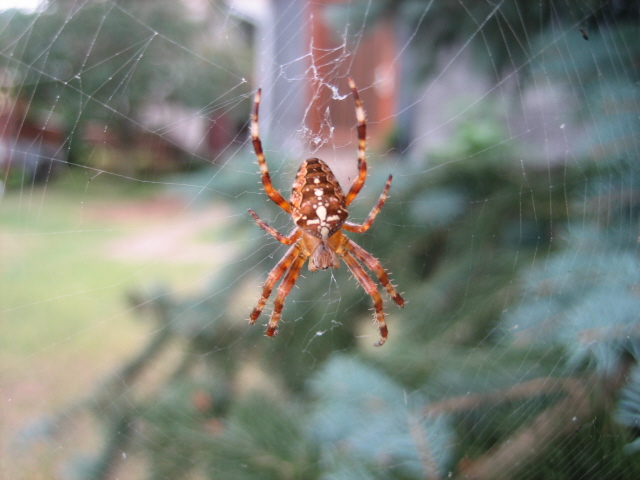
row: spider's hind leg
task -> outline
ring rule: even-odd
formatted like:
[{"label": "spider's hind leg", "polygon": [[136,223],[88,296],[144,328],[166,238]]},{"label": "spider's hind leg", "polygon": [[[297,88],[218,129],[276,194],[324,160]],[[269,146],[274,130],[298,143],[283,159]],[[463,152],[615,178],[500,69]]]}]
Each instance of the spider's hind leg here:
[{"label": "spider's hind leg", "polygon": [[348,231],[359,233],[364,233],[370,228],[379,212],[385,204],[392,181],[392,175],[390,175],[383,190],[383,191],[378,200],[363,223],[364,224],[359,225],[348,221],[343,224],[342,228]]},{"label": "spider's hind leg", "polygon": [[253,218],[257,225],[268,233],[280,242],[286,245],[291,245],[296,242],[296,241],[300,235],[300,231],[296,229],[291,235],[287,236],[280,233],[275,229],[264,222],[258,216],[252,209],[248,209],[248,211]]},{"label": "spider's hind leg", "polygon": [[351,187],[345,199],[345,204],[349,206],[361,189],[365,182],[367,174],[366,151],[366,120],[364,110],[355,83],[351,77],[347,77],[356,105],[356,116],[358,124],[357,128],[358,146],[358,175]]},{"label": "spider's hind leg", "polygon": [[286,212],[291,213],[291,206],[289,202],[283,198],[281,194],[273,187],[263,150],[262,143],[259,134],[259,126],[258,122],[259,112],[259,108],[261,97],[261,88],[256,93],[254,101],[254,107],[251,122],[251,134],[252,142],[261,172],[261,176],[264,189],[270,199]]}]

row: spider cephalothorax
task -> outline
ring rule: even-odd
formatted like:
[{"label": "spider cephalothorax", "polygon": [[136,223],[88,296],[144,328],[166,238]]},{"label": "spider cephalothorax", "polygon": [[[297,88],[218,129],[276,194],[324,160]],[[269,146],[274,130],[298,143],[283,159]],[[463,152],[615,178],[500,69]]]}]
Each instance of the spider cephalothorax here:
[{"label": "spider cephalothorax", "polygon": [[380,295],[376,286],[358,261],[374,272],[393,300],[402,307],[405,301],[390,283],[386,272],[379,261],[343,234],[342,229],[361,234],[369,229],[386,200],[392,179],[390,175],[378,201],[362,225],[347,222],[347,207],[358,194],[365,182],[367,170],[365,154],[366,144],[366,121],[354,80],[348,79],[355,100],[358,125],[358,176],[345,196],[336,178],[327,164],[318,158],[307,159],[300,167],[293,185],[290,201],[286,201],[272,185],[259,136],[258,118],[261,90],[256,93],[251,127],[252,141],[261,171],[264,188],[270,199],[291,215],[296,227],[290,235],[284,236],[265,223],[250,209],[250,213],[258,225],[282,243],[292,246],[269,274],[263,286],[262,295],[250,316],[250,324],[254,323],[261,313],[277,281],[284,276],[277,293],[272,314],[266,332],[269,337],[275,335],[286,297],[295,283],[301,269],[308,258],[310,271],[339,267],[338,256],[345,262],[356,279],[373,299],[376,318],[381,336],[377,346],[384,344],[388,334]]}]

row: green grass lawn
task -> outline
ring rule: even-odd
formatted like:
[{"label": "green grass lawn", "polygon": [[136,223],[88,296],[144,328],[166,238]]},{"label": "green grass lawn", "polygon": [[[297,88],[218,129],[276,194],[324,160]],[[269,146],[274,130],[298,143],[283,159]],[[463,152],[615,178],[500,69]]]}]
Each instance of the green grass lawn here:
[{"label": "green grass lawn", "polygon": [[157,223],[158,233],[162,235],[162,222],[181,217],[181,212],[158,212],[147,221],[144,214],[128,216],[127,211],[142,203],[149,206],[162,195],[162,188],[151,184],[120,181],[102,174],[89,182],[83,171],[74,171],[47,185],[6,192],[0,207],[0,224],[2,239],[2,274],[3,351],[27,356],[65,341],[81,344],[92,338],[91,330],[101,329],[100,324],[112,323],[120,328],[130,323],[131,315],[125,302],[125,290],[161,280],[177,287],[186,286],[194,279],[206,275],[206,267],[195,262],[184,264],[151,259],[139,262],[110,258],[107,251],[108,244]]},{"label": "green grass lawn", "polygon": [[[9,428],[2,435],[8,443],[12,433],[37,416],[50,413],[89,391],[106,374],[135,352],[146,340],[150,326],[137,320],[136,314],[126,302],[126,292],[133,288],[143,288],[159,281],[169,285],[178,295],[199,287],[207,280],[211,267],[207,262],[187,261],[167,261],[168,256],[116,256],[112,251],[127,248],[127,241],[142,236],[159,237],[175,230],[176,225],[190,224],[192,218],[178,200],[167,198],[161,185],[118,179],[104,174],[91,179],[83,169],[73,169],[45,185],[8,189],[0,201],[0,394],[5,405],[1,410],[0,423]],[[0,461],[0,478],[29,478],[27,474],[13,477],[19,470],[11,459]],[[0,458],[9,458],[5,444],[0,450]],[[198,231],[192,241],[202,244]]]}]

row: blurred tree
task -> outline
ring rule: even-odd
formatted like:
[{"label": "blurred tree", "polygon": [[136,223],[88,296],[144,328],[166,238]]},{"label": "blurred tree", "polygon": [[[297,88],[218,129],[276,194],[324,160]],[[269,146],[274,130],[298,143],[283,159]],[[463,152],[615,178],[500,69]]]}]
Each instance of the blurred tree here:
[{"label": "blurred tree", "polygon": [[87,122],[109,127],[125,145],[130,144],[137,133],[144,129],[142,115],[143,107],[164,102],[171,102],[197,109],[205,116],[216,115],[217,108],[245,117],[245,108],[235,110],[225,103],[247,88],[243,79],[251,67],[248,52],[241,42],[227,43],[217,49],[215,40],[222,27],[216,18],[196,18],[187,11],[183,2],[162,0],[156,1],[110,2],[95,1],[83,2],[51,1],[44,11],[31,14],[11,10],[0,13],[0,61],[2,68],[16,73],[16,94],[26,99],[31,115],[57,115],[62,117],[72,140],[81,135]]},{"label": "blurred tree", "polygon": [[[416,123],[416,99],[423,95],[422,89],[435,70],[444,68],[453,53],[462,54],[472,64],[473,72],[479,79],[488,78],[492,86],[509,78],[517,79],[521,88],[512,90],[514,104],[521,102],[523,91],[529,84],[531,70],[541,66],[537,59],[543,45],[551,46],[552,51],[559,46],[566,45],[572,36],[581,37],[582,30],[592,42],[599,37],[599,32],[614,32],[625,28],[637,32],[640,4],[639,0],[560,0],[533,2],[526,0],[483,2],[412,0],[384,0],[373,2],[366,0],[356,0],[349,2],[331,2],[326,9],[326,15],[336,34],[351,40],[354,46],[358,44],[362,30],[374,27],[379,20],[394,19],[399,44],[406,46],[398,60],[401,73],[399,77],[397,130],[393,140],[394,146],[404,153],[414,143],[416,134],[412,128]],[[630,56],[620,55],[629,67],[633,62]],[[600,71],[615,75],[616,71],[608,68]],[[587,73],[580,67],[570,71]],[[583,44],[583,51],[594,46]],[[566,63],[555,66],[565,69]],[[615,64],[619,59],[611,59]]]},{"label": "blurred tree", "polygon": [[[408,60],[413,63],[413,71],[421,81],[436,65],[436,59],[439,52],[451,45],[470,45],[476,54],[471,56],[485,72],[499,76],[512,73],[514,68],[521,65],[535,53],[530,40],[543,31],[556,25],[571,27],[579,34],[579,29],[597,31],[601,28],[617,28],[625,23],[635,24],[640,16],[640,2],[636,0],[608,1],[596,0],[568,0],[533,2],[525,0],[516,0],[497,2],[435,2],[428,0],[384,0],[376,2],[365,0],[356,0],[352,2],[335,2],[328,6],[326,13],[336,32],[357,32],[360,27],[369,28],[382,18],[394,18],[405,32],[411,32],[409,43],[410,50]],[[356,27],[349,31],[348,25]]]}]

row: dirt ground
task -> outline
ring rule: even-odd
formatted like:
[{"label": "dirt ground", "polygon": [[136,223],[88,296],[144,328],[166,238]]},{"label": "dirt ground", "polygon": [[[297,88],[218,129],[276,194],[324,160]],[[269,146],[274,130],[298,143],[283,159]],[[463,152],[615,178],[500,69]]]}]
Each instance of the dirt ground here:
[{"label": "dirt ground", "polygon": [[199,210],[189,209],[180,198],[160,197],[155,199],[121,205],[107,205],[94,207],[87,213],[89,217],[96,220],[107,220],[125,225],[132,231],[105,245],[105,255],[115,260],[130,262],[139,262],[203,263],[216,265],[221,257],[227,260],[236,252],[232,242],[215,242],[205,241],[201,238],[206,232],[225,228],[225,221],[231,215],[224,205],[212,205]]}]

